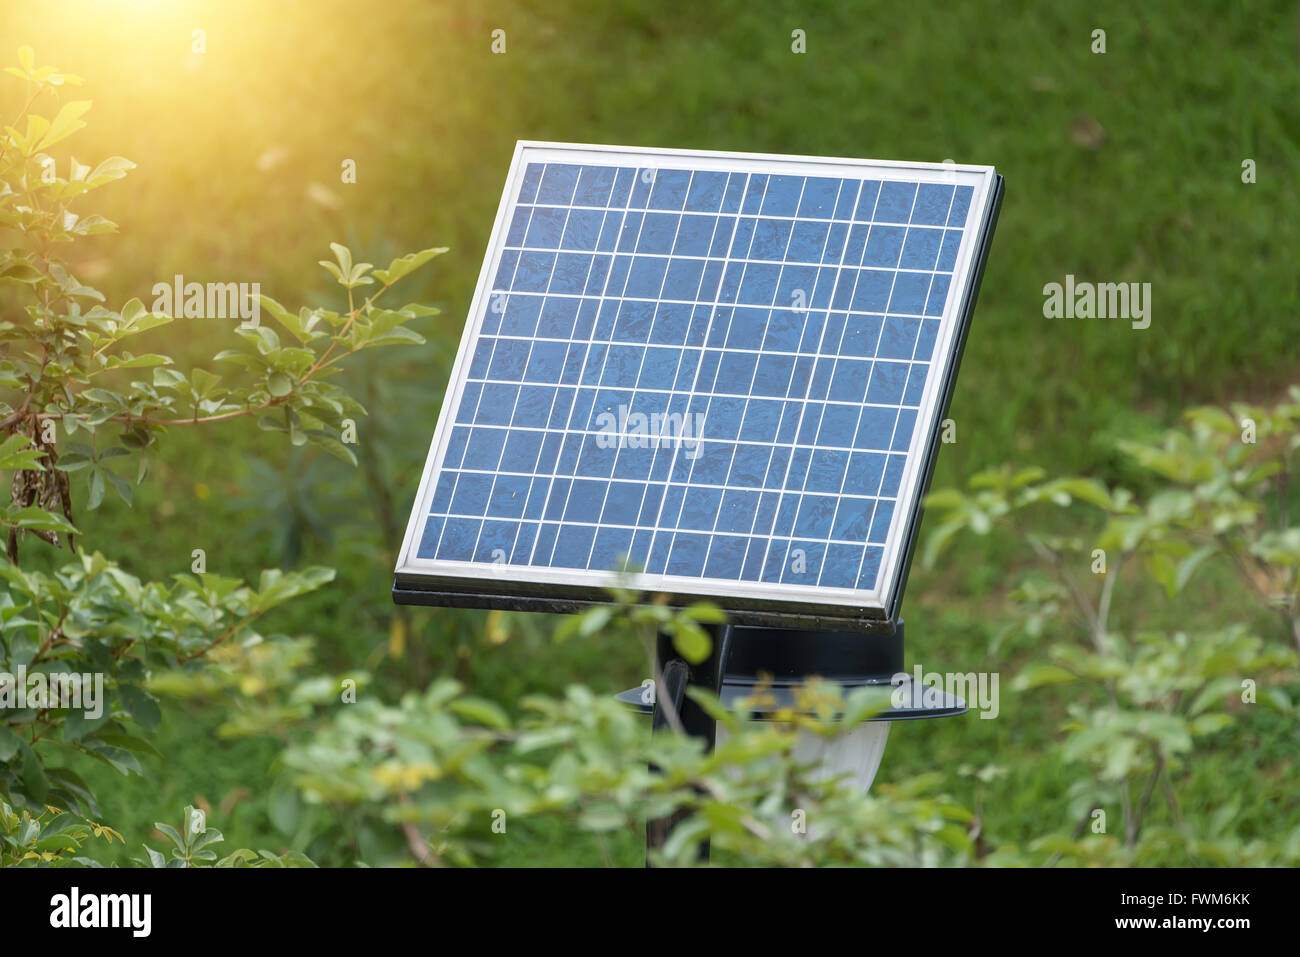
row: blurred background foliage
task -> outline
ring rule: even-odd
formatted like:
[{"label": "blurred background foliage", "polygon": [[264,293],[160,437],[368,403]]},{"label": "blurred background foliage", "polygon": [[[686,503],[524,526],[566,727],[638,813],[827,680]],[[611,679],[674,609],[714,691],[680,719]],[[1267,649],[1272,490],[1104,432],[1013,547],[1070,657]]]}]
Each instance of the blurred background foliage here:
[{"label": "blurred background foliage", "polygon": [[[205,548],[210,572],[250,578],[265,566],[331,565],[339,578],[278,612],[281,631],[316,635],[316,663],[329,674],[370,676],[364,691],[392,701],[443,676],[508,705],[534,693],[560,694],[575,679],[610,693],[644,678],[640,648],[593,639],[553,644],[554,623],[538,617],[393,607],[388,597],[394,560],[516,138],[987,163],[1007,176],[1008,192],[951,411],[958,438],[940,454],[935,486],[958,485],[979,470],[1009,461],[1136,487],[1152,481],[1117,452],[1117,439],[1151,440],[1189,404],[1239,399],[1269,403],[1299,378],[1296,250],[1300,248],[1300,31],[1294,2],[1011,3],[986,6],[909,2],[652,4],[610,0],[554,4],[394,1],[362,7],[343,0],[27,0],[0,8],[0,39],[82,75],[95,108],[74,149],[82,162],[121,153],[140,167],[96,201],[121,234],[79,242],[77,273],[120,303],[181,272],[190,281],[254,282],[286,304],[339,302],[336,285],[314,264],[331,239],[378,263],[406,250],[446,244],[452,251],[410,279],[405,298],[442,307],[422,347],[385,350],[346,372],[344,383],[371,411],[358,425],[358,470],[236,423],[172,436],[131,508],[111,497],[92,515],[76,502],[85,530],[142,579],[188,571],[192,548]],[[226,710],[198,700],[169,699],[149,776],[124,780],[95,768],[105,816],[127,841],[107,846],[125,863],[185,804],[210,809],[232,846],[303,850],[324,863],[349,862],[368,848],[338,838],[346,822],[305,827],[277,782],[275,739],[229,735]],[[897,785],[937,769],[956,798],[981,810],[981,840],[990,847],[1072,827],[1076,775],[1049,747],[1065,717],[1069,692],[1005,693],[1000,719],[920,722],[896,729],[878,780]],[[909,660],[931,671],[1014,670],[1045,655],[1040,641],[1005,634],[1021,555],[1010,534],[958,541],[931,570],[915,570],[908,590]],[[1183,813],[1243,800],[1235,831],[1244,841],[1295,826],[1298,798],[1286,788],[1300,755],[1291,719],[1250,708],[1184,773]],[[1042,287],[1070,273],[1081,279],[1152,283],[1153,324],[1042,318]],[[636,863],[641,849],[636,832],[613,833],[606,847],[546,819],[522,823],[499,860],[516,864]],[[230,335],[199,320],[141,336],[183,364]],[[1255,599],[1226,584],[1212,591],[1228,619]],[[15,86],[1,87],[0,117],[19,111]],[[1169,603],[1150,611],[1166,627],[1186,626]],[[957,768],[991,763],[1015,773],[960,776]],[[1152,863],[1183,863],[1185,850],[1173,841]],[[790,53],[793,29],[807,31],[807,54]],[[490,52],[492,30],[506,30],[506,54]],[[1242,160],[1256,161],[1257,183],[1242,183]],[[1106,30],[1106,54],[1090,52],[1096,28]],[[346,159],[356,161],[356,183],[339,179]],[[1057,532],[1078,534],[1063,513]]]}]

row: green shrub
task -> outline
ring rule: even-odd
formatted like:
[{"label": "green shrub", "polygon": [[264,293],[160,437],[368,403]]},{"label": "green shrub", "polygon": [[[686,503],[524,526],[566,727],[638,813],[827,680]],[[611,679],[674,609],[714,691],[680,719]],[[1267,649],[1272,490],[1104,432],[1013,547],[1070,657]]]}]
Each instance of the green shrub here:
[{"label": "green shrub", "polygon": [[[1086,478],[1049,479],[1040,468],[989,470],[971,478],[968,491],[950,489],[932,492],[926,503],[940,521],[926,544],[930,564],[952,537],[966,529],[982,535],[1000,525],[1014,529],[1047,572],[1031,571],[1010,595],[1026,613],[1021,634],[1035,644],[1046,643],[1046,655],[1021,670],[1013,687],[1019,691],[1052,686],[1070,691],[1068,716],[1058,747],[1065,762],[1086,772],[1070,788],[1074,831],[1049,835],[1030,845],[1030,859],[1084,863],[1151,863],[1174,855],[1189,862],[1239,865],[1292,863],[1300,858],[1300,827],[1269,840],[1241,840],[1233,831],[1239,804],[1225,805],[1199,819],[1188,818],[1178,798],[1179,782],[1213,737],[1256,703],[1295,717],[1285,680],[1293,680],[1300,640],[1300,528],[1293,523],[1292,481],[1300,438],[1300,388],[1292,388],[1289,398],[1270,408],[1245,405],[1189,410],[1185,427],[1170,430],[1158,444],[1122,442],[1119,448],[1153,491],[1142,496]],[[1025,521],[1030,510],[1043,505],[1069,509],[1066,535],[1035,531]],[[1111,837],[1104,814],[1119,808],[1122,829]],[[1149,826],[1155,804],[1162,806],[1163,824]],[[1000,860],[1020,859],[1010,847]]]},{"label": "green shrub", "polygon": [[[84,125],[90,101],[61,99],[81,78],[36,64],[32,50],[24,46],[11,73],[25,84],[25,106],[0,143],[0,285],[16,295],[0,324],[0,471],[12,474],[10,503],[0,507],[7,554],[0,562],[0,833],[0,864],[75,861],[88,835],[115,837],[117,832],[84,819],[100,815],[95,796],[80,775],[57,759],[68,751],[86,755],[124,774],[142,774],[138,756],[157,753],[151,741],[162,714],[150,686],[167,674],[203,674],[229,650],[286,646],[286,637],[259,633],[263,617],[283,602],[327,584],[334,574],[326,568],[263,572],[256,586],[207,572],[204,555],[196,552],[190,574],[174,575],[170,582],[142,582],[104,555],[77,547],[82,532],[73,513],[72,481],[85,481],[87,511],[98,509],[109,487],[130,503],[133,483],[146,480],[148,461],[169,429],[249,418],[297,446],[310,443],[355,463],[345,439],[363,407],[331,380],[345,359],[379,346],[423,341],[407,324],[437,311],[417,304],[392,309],[378,302],[400,280],[445,250],[429,249],[397,258],[384,270],[353,261],[350,250],[333,243],[334,260],[321,263],[346,293],[347,309],[287,308],[261,295],[249,315],[270,314],[279,328],[247,321],[234,330],[243,343],[213,357],[221,371],[177,369],[167,353],[129,350],[183,314],[178,302],[171,312],[149,309],[137,298],[114,310],[97,290],[77,279],[64,253],[72,242],[116,229],[113,223],[80,207],[84,195],[123,177],[135,164],[113,156],[91,167],[54,151]],[[31,558],[28,536],[73,552],[72,560],[49,572],[50,556]]]}]

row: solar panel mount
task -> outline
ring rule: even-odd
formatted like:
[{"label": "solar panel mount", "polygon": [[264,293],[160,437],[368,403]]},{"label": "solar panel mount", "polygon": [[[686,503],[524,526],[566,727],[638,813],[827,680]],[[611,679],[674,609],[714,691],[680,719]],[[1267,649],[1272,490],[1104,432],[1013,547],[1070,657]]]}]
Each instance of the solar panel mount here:
[{"label": "solar panel mount", "polygon": [[520,142],[516,149],[396,569],[394,595],[399,602],[564,611],[605,599],[616,581],[679,601],[713,600],[737,623],[860,631],[887,630],[895,619],[936,449],[1002,194],[1002,179],[991,167],[738,153]]}]

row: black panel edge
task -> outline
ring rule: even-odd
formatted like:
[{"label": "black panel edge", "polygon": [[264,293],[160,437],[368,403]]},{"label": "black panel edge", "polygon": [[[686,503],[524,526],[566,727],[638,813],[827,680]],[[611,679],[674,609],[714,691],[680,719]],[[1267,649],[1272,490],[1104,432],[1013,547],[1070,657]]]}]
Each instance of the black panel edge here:
[{"label": "black panel edge", "polygon": [[892,677],[904,671],[904,623],[900,619],[892,633],[873,636],[867,641],[862,634],[839,631],[803,630],[743,626],[733,627],[723,679],[731,683],[755,685],[769,677],[773,686],[802,685],[811,676],[816,675],[848,688],[871,684],[888,684]]},{"label": "black panel edge", "polygon": [[967,338],[990,250],[1004,195],[1004,176],[997,174],[985,225],[981,232],[981,242],[969,291],[960,313],[957,333],[958,341],[943,386],[943,393],[930,435],[923,470],[923,478],[906,534],[903,559],[899,565],[888,613],[888,621],[896,621],[919,536],[919,531],[924,512],[923,501],[928,492],[937,461],[943,421],[947,418]]},{"label": "black panel edge", "polygon": [[[602,592],[579,587],[547,586],[548,595],[531,595],[519,593],[455,590],[453,583],[406,579],[396,576],[391,595],[396,604],[503,610],[559,614],[573,614],[595,605],[606,604],[611,600]],[[866,617],[873,612],[879,616],[879,609],[846,609],[835,606],[803,605],[786,605],[780,610],[738,605],[735,598],[698,595],[669,594],[665,597],[673,606],[683,606],[707,600],[722,609],[730,623],[744,626],[847,632],[862,634],[891,634],[895,628],[893,623],[880,618]]]}]

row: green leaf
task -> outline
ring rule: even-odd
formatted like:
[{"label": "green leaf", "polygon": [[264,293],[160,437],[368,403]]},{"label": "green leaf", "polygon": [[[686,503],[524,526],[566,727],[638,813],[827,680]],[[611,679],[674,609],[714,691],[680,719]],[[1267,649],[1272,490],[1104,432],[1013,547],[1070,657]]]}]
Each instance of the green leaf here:
[{"label": "green leaf", "polygon": [[0,523],[26,529],[60,532],[66,534],[79,534],[78,530],[63,517],[50,512],[36,506],[29,506],[18,510],[0,510]]},{"label": "green leaf", "polygon": [[273,790],[268,799],[267,812],[272,824],[282,835],[293,835],[297,829],[302,816],[303,804],[296,791],[292,787],[280,786]]},{"label": "green leaf", "polygon": [[26,134],[19,133],[14,127],[5,127],[15,146],[25,154],[34,153],[36,144],[49,129],[50,123],[43,117],[30,112],[27,116]]},{"label": "green leaf", "polygon": [[145,354],[138,356],[125,354],[121,356],[108,356],[105,365],[106,369],[151,367],[171,364],[173,360],[169,357],[158,354]]},{"label": "green leaf", "polygon": [[133,490],[129,482],[115,473],[104,469],[104,474],[109,482],[113,487],[117,495],[130,507],[133,501]]},{"label": "green leaf", "polygon": [[0,469],[7,470],[15,470],[20,469],[37,471],[44,470],[40,462],[44,457],[44,453],[30,444],[30,439],[25,434],[15,433],[7,438],[0,445]]},{"label": "green leaf", "polygon": [[206,398],[212,394],[221,380],[221,376],[200,368],[194,368],[191,373],[191,380],[194,392],[201,398]]},{"label": "green leaf", "polygon": [[958,490],[949,488],[937,490],[926,495],[923,506],[928,509],[950,509],[958,507],[965,503],[966,499],[965,495]]},{"label": "green leaf", "polygon": [[186,846],[179,832],[172,826],[162,822],[155,822],[154,827],[168,838],[177,849],[182,849]]},{"label": "green leaf", "polygon": [[1198,549],[1179,563],[1174,583],[1175,592],[1180,592],[1187,584],[1196,571],[1205,560],[1213,555],[1219,550],[1217,545],[1208,545]]},{"label": "green leaf", "polygon": [[42,837],[34,846],[36,850],[40,851],[57,853],[61,851],[75,850],[81,845],[68,833],[56,833]]},{"label": "green leaf", "polygon": [[579,617],[577,633],[580,638],[588,638],[598,634],[607,627],[613,616],[614,610],[612,606],[602,605],[591,608]]},{"label": "green leaf", "polygon": [[585,808],[579,817],[579,825],[584,831],[592,833],[605,833],[621,829],[627,825],[627,815],[615,804],[611,804],[603,803]]},{"label": "green leaf", "polygon": [[43,803],[48,795],[49,789],[49,781],[45,774],[42,762],[33,750],[25,743],[21,743],[21,749],[23,756],[21,778],[26,793],[33,800],[39,803]]},{"label": "green leaf", "polygon": [[119,156],[113,156],[104,160],[87,175],[86,182],[89,187],[93,188],[108,182],[124,177],[128,171],[136,168],[136,163]]},{"label": "green leaf", "polygon": [[1016,676],[1013,686],[1016,690],[1026,690],[1047,685],[1074,682],[1078,676],[1058,665],[1043,663],[1029,665]]},{"label": "green leaf", "polygon": [[365,346],[377,346],[401,344],[407,344],[418,345],[423,344],[427,341],[419,334],[403,326],[399,326],[380,335],[369,338],[364,341]]},{"label": "green leaf", "polygon": [[332,455],[354,466],[357,465],[357,458],[350,448],[325,430],[312,429],[305,432],[310,442],[325,450]]},{"label": "green leaf", "polygon": [[145,754],[156,757],[161,757],[161,752],[150,742],[145,739],[118,731],[101,729],[94,734],[95,739],[116,748],[136,754]]},{"label": "green leaf", "polygon": [[963,518],[959,518],[945,522],[939,526],[927,536],[923,552],[923,566],[928,569],[933,567],[938,557],[949,542],[953,538],[967,526]]},{"label": "green leaf", "polygon": [[[108,390],[99,388],[90,388],[81,393],[81,397],[92,402],[118,408],[122,407],[122,397]],[[155,380],[159,373],[167,370],[155,370]]]},{"label": "green leaf", "polygon": [[440,315],[441,310],[436,307],[415,303],[408,303],[398,311],[409,319],[417,319]]},{"label": "green leaf", "polygon": [[235,349],[228,349],[220,352],[213,357],[214,362],[224,361],[233,363],[248,369],[254,369],[261,368],[261,362],[257,357],[247,352]]},{"label": "green leaf", "polygon": [[685,625],[675,630],[672,637],[674,646],[678,652],[690,663],[697,664],[704,661],[709,656],[712,646],[711,638],[704,630],[692,625]]},{"label": "green leaf", "polygon": [[150,312],[142,316],[129,326],[124,328],[120,334],[122,336],[138,334],[173,322],[175,318],[160,313]]},{"label": "green leaf", "polygon": [[152,381],[154,386],[158,388],[173,389],[188,384],[184,374],[178,370],[170,368],[156,368],[153,373]]},{"label": "green leaf", "polygon": [[337,264],[324,260],[319,261],[320,265],[327,269],[341,285],[350,288],[358,284],[354,270],[352,256],[350,250],[340,244],[331,242],[330,247],[335,255]]},{"label": "green leaf", "polygon": [[325,333],[312,330],[318,319],[305,311],[306,317],[302,314],[293,314],[277,301],[267,295],[260,295],[259,299],[263,307],[303,345]]},{"label": "green leaf", "polygon": [[1110,509],[1113,503],[1110,495],[1103,484],[1093,479],[1081,478],[1061,479],[1053,484],[1056,489],[1065,492],[1072,497],[1104,509]]},{"label": "green leaf", "polygon": [[1191,721],[1189,727],[1192,735],[1197,736],[1211,734],[1233,724],[1233,719],[1230,715],[1220,712],[1211,712],[1199,716]]},{"label": "green leaf", "polygon": [[447,252],[449,247],[437,247],[414,252],[392,260],[387,268],[374,270],[374,275],[386,285],[391,285],[412,272],[432,259]]},{"label": "green leaf", "polygon": [[44,279],[43,273],[26,263],[20,262],[14,262],[0,267],[0,281],[27,284],[32,284]]},{"label": "green leaf", "polygon": [[81,813],[88,813],[96,817],[101,816],[101,812],[92,792],[84,780],[73,771],[65,767],[46,768],[46,775],[54,789],[64,791],[82,804],[83,808]]},{"label": "green leaf", "polygon": [[486,699],[471,697],[462,697],[449,702],[448,709],[461,717],[478,724],[497,729],[504,730],[510,728],[510,720],[507,714],[499,705]]},{"label": "green leaf", "polygon": [[350,274],[352,270],[352,257],[349,249],[341,244],[330,242],[330,247],[334,254],[343,274]]},{"label": "green leaf", "polygon": [[36,150],[45,150],[86,126],[85,122],[80,119],[91,107],[93,101],[85,100],[66,102],[50,124],[49,129],[35,147]]},{"label": "green leaf", "polygon": [[134,685],[123,685],[118,688],[118,694],[127,710],[135,721],[146,731],[151,733],[157,730],[161,720],[161,710],[156,700],[144,690]]},{"label": "green leaf", "polygon": [[1289,695],[1283,689],[1275,687],[1265,687],[1258,690],[1258,701],[1267,707],[1284,715],[1291,715],[1293,708]]},{"label": "green leaf", "polygon": [[98,468],[94,468],[91,473],[89,485],[89,492],[87,502],[87,508],[92,511],[97,509],[103,501],[105,490],[104,472]]},{"label": "green leaf", "polygon": [[11,760],[23,744],[19,737],[7,727],[0,725],[0,762],[7,762]]},{"label": "green leaf", "polygon": [[854,690],[845,698],[845,712],[841,720],[843,728],[851,728],[888,708],[892,702],[889,691],[882,688],[872,687],[863,687]]},{"label": "green leaf", "polygon": [[710,827],[708,821],[698,816],[691,816],[684,819],[674,827],[664,845],[663,852],[665,859],[671,862],[679,861],[686,855],[694,855],[696,845],[708,835]]},{"label": "green leaf", "polygon": [[271,395],[278,398],[286,396],[292,392],[293,386],[293,380],[288,376],[281,372],[275,372],[268,378],[267,387]]},{"label": "green leaf", "polygon": [[107,723],[112,717],[110,710],[106,706],[97,718],[89,718],[84,709],[70,710],[63,724],[63,740],[69,742],[80,741]]},{"label": "green leaf", "polygon": [[140,299],[136,298],[132,298],[123,306],[120,314],[124,325],[128,327],[132,325],[148,313],[148,311]]},{"label": "green leaf", "polygon": [[1146,562],[1148,570],[1157,583],[1162,585],[1168,597],[1173,597],[1177,590],[1177,567],[1170,557],[1161,553],[1154,553],[1147,556]]},{"label": "green leaf", "polygon": [[726,622],[727,618],[725,613],[715,605],[709,602],[696,602],[684,608],[681,613],[685,617],[699,623],[710,623],[721,624]]}]

